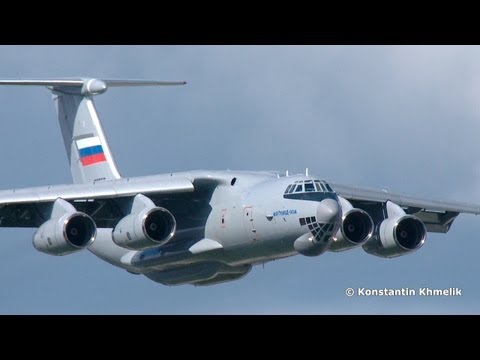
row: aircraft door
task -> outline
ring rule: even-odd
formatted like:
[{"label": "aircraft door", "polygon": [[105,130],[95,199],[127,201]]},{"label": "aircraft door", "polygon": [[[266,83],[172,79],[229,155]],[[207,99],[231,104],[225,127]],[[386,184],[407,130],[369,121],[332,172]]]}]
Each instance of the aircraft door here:
[{"label": "aircraft door", "polygon": [[247,235],[252,241],[256,241],[257,239],[257,232],[255,227],[253,211],[253,207],[251,206],[247,206],[249,207],[244,207],[244,211],[243,218],[245,228]]}]

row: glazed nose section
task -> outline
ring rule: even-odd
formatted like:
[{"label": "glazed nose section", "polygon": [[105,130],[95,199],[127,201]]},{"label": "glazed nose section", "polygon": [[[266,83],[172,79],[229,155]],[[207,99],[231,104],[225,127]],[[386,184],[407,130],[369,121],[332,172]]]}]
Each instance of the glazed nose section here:
[{"label": "glazed nose section", "polygon": [[341,209],[337,201],[333,199],[325,199],[318,204],[317,213],[317,222],[322,224],[331,223],[339,224],[341,220]]},{"label": "glazed nose section", "polygon": [[325,199],[318,204],[316,215],[316,223],[309,225],[309,228],[317,244],[322,244],[326,246],[333,240],[333,235],[337,232],[340,227],[342,214],[340,206],[336,200],[332,199]]}]

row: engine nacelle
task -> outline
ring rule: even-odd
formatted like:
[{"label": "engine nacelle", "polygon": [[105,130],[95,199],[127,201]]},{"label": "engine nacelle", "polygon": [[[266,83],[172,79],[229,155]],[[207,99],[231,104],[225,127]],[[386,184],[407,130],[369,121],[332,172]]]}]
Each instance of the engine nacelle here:
[{"label": "engine nacelle", "polygon": [[355,209],[348,210],[342,217],[342,223],[339,230],[334,237],[333,241],[329,248],[330,251],[338,252],[362,245],[368,241],[372,236],[374,229],[374,224],[372,219],[368,213],[360,209]]},{"label": "engine nacelle", "polygon": [[427,231],[423,222],[415,216],[409,215],[404,215],[385,219],[380,225],[377,236],[363,245],[363,249],[370,254],[385,258],[391,258],[411,253],[419,249],[425,243]]},{"label": "engine nacelle", "polygon": [[119,246],[133,250],[139,250],[151,247],[163,245],[172,239],[175,234],[176,228],[176,221],[173,215],[167,209],[159,207],[146,208],[138,213],[128,215],[121,220],[114,229],[112,233],[113,241]]},{"label": "engine nacelle", "polygon": [[34,235],[33,242],[34,247],[39,251],[52,255],[66,255],[83,249],[92,244],[95,238],[97,229],[95,223],[91,217],[80,212],[68,213],[58,218],[51,219],[40,226]]}]

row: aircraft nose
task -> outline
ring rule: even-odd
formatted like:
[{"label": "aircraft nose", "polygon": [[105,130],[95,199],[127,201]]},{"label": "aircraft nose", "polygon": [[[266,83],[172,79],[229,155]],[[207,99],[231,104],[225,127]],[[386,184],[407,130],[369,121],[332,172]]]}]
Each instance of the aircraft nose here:
[{"label": "aircraft nose", "polygon": [[334,199],[329,198],[321,201],[318,205],[316,213],[316,224],[309,224],[309,229],[317,244],[322,244],[327,247],[333,238],[333,235],[339,230],[341,223],[341,216],[342,214],[340,204]]},{"label": "aircraft nose", "polygon": [[337,201],[333,199],[324,199],[319,203],[317,210],[317,222],[322,224],[329,223],[340,223],[341,217],[341,209]]}]

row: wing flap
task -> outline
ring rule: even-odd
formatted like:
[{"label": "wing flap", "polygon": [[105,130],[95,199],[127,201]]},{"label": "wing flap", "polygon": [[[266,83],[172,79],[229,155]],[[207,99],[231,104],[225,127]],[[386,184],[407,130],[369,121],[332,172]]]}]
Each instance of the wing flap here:
[{"label": "wing flap", "polygon": [[451,212],[447,211],[442,213],[438,212],[421,211],[413,214],[414,215],[424,222],[428,232],[441,233],[447,233],[455,219],[459,214],[458,212]]}]

